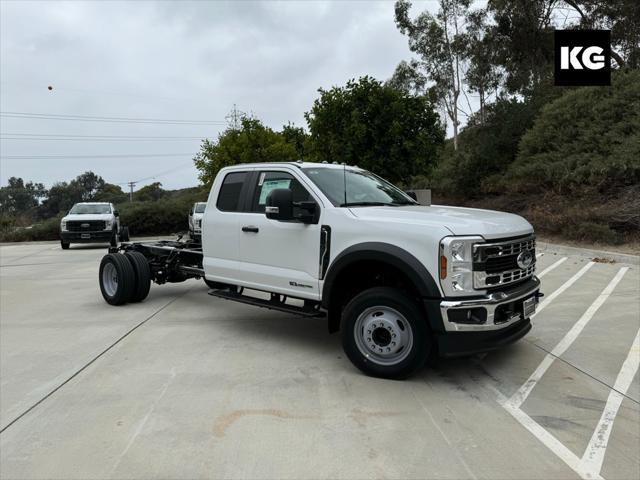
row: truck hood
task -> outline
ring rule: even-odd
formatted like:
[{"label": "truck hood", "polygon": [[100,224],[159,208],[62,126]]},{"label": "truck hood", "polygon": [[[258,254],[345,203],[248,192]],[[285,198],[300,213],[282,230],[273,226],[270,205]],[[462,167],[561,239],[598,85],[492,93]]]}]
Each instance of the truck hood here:
[{"label": "truck hood", "polygon": [[113,220],[114,217],[113,214],[70,214],[62,218],[62,221],[82,221],[101,220],[108,221]]},{"label": "truck hood", "polygon": [[429,206],[409,205],[396,207],[351,207],[351,212],[356,216],[365,220],[431,226],[445,226],[453,235],[480,235],[487,239],[491,239],[529,234],[533,232],[533,227],[523,218],[518,215],[490,210],[435,205]]}]

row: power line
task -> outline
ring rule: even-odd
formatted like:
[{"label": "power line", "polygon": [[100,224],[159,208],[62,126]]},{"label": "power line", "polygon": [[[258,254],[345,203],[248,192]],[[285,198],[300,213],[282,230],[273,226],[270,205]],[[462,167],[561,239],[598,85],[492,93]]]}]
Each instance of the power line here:
[{"label": "power line", "polygon": [[202,140],[206,137],[196,137],[174,138],[169,137],[163,138],[164,137],[152,138],[93,138],[89,137],[81,138],[60,138],[52,137],[54,138],[44,137],[24,137],[2,136],[0,134],[0,140],[9,141],[7,140],[18,141],[68,141],[75,142],[112,142],[178,142],[187,141]]},{"label": "power line", "polygon": [[164,157],[193,157],[194,153],[159,153],[155,154],[122,154],[100,155],[12,155],[0,156],[0,159],[68,159],[73,158],[77,159],[98,158],[123,158]]},{"label": "power line", "polygon": [[147,139],[151,140],[160,139],[198,139],[205,138],[207,135],[197,136],[168,136],[164,135],[160,136],[150,136],[128,135],[88,135],[66,134],[52,134],[30,133],[24,133],[0,132],[0,136],[12,136],[30,138],[36,137],[55,138],[77,138],[82,139],[86,138],[93,139]]},{"label": "power line", "polygon": [[126,117],[90,116],[82,115],[73,115],[51,114],[23,112],[6,112],[0,112],[0,116],[10,118],[18,118],[48,120],[81,121],[90,122],[122,123],[143,124],[176,125],[218,125],[223,126],[228,124],[223,120],[191,120],[148,118]]}]

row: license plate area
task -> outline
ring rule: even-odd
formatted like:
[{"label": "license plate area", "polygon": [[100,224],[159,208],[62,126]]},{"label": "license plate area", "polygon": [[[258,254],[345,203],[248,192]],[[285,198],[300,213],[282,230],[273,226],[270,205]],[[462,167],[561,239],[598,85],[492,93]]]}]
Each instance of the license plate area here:
[{"label": "license plate area", "polygon": [[523,303],[523,314],[524,318],[528,318],[532,316],[535,312],[537,303],[537,299],[535,296],[525,300]]},{"label": "license plate area", "polygon": [[81,239],[90,239],[91,237],[92,236],[88,233],[82,233],[81,235]]}]

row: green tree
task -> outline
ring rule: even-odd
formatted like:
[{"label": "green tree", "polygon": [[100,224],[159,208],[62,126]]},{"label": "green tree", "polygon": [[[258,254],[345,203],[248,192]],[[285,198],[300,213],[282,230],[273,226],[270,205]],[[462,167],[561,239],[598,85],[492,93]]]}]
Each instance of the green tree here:
[{"label": "green tree", "polygon": [[522,138],[517,159],[510,167],[507,176],[507,184],[514,190],[529,192],[545,189],[561,194],[570,194],[590,187],[611,196],[619,186],[640,184],[640,70],[614,72],[611,87],[585,87],[569,91],[543,108],[534,125]]},{"label": "green tree", "polygon": [[80,195],[81,201],[92,201],[97,193],[104,188],[105,182],[101,177],[90,171],[88,171],[80,175],[70,182],[71,188],[78,191]]},{"label": "green tree", "polygon": [[202,142],[200,151],[194,158],[195,167],[200,171],[199,178],[204,185],[210,186],[219,170],[223,167],[242,163],[296,161],[299,157],[295,144],[288,142],[283,134],[265,126],[258,119],[243,117],[238,128],[229,128],[219,135],[217,141],[206,139]]},{"label": "green tree", "polygon": [[158,182],[153,183],[145,186],[140,189],[134,193],[134,200],[139,201],[156,201],[163,197],[166,192],[162,188],[162,183]]},{"label": "green tree", "polygon": [[4,187],[0,187],[0,213],[3,215],[13,215],[29,213],[38,206],[40,199],[46,196],[47,192],[43,184],[39,183],[28,182],[25,184],[22,178],[10,177],[8,180],[8,185]]},{"label": "green tree", "polygon": [[122,203],[128,200],[128,195],[124,192],[120,186],[108,183],[105,183],[98,192],[94,195],[94,200],[100,202],[108,202],[116,204]]},{"label": "green tree", "polygon": [[47,197],[42,203],[38,211],[39,216],[42,218],[49,218],[56,215],[61,212],[66,212],[76,203],[82,201],[82,192],[73,181],[69,183],[65,182],[57,182],[49,189]]},{"label": "green tree", "polygon": [[343,87],[334,87],[329,90],[319,89],[320,96],[314,103],[310,111],[305,114],[310,132],[310,143],[316,160],[354,164],[370,170],[392,181],[397,181],[429,170],[436,158],[436,149],[444,140],[444,131],[432,104],[426,97],[409,95],[370,77],[364,77],[350,81]]},{"label": "green tree", "polygon": [[395,22],[401,33],[408,36],[410,50],[418,57],[410,62],[402,62],[397,68],[392,81],[393,86],[410,85],[420,94],[425,94],[427,87],[431,96],[444,110],[452,125],[454,150],[457,147],[461,111],[470,115],[470,111],[465,112],[460,104],[462,98],[466,96],[464,84],[465,71],[469,56],[469,37],[465,35],[465,23],[470,11],[471,0],[440,0],[438,12],[434,15],[425,10],[414,19],[410,17],[411,2],[407,0],[398,0],[395,5]]},{"label": "green tree", "polygon": [[590,29],[606,29],[611,30],[612,57],[619,67],[640,68],[640,8],[637,0],[564,0],[561,4],[567,5],[574,9],[580,16],[579,28]]}]

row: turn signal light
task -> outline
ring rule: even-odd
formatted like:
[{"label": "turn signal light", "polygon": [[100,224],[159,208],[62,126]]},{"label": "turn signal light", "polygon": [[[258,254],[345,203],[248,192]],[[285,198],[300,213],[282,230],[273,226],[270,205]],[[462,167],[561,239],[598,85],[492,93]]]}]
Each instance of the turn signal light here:
[{"label": "turn signal light", "polygon": [[440,255],[440,279],[445,279],[447,275],[447,259],[444,255]]}]

